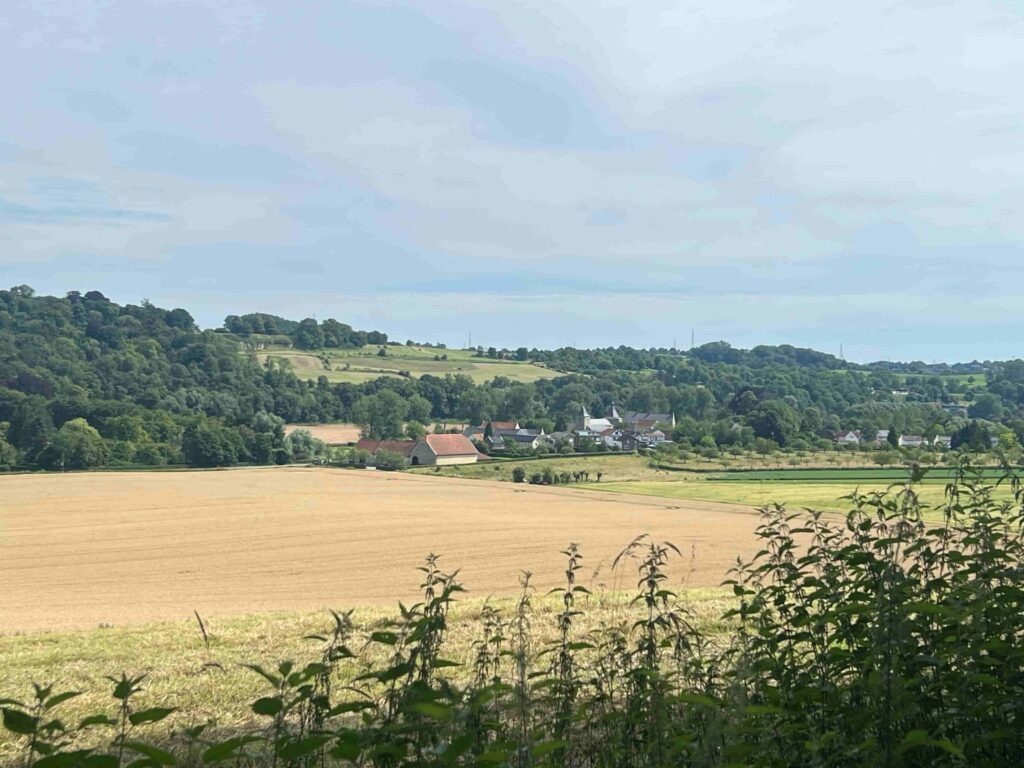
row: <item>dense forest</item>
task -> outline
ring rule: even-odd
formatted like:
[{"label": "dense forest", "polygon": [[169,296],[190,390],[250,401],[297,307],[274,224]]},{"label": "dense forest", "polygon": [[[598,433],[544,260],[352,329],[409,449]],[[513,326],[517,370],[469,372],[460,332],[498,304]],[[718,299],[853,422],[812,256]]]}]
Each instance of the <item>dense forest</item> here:
[{"label": "dense forest", "polygon": [[[986,364],[987,388],[976,390],[963,381],[938,374],[910,377],[880,365],[856,366],[821,352],[784,346],[738,350],[721,341],[688,351],[626,349],[530,351],[526,357],[566,374],[526,385],[500,377],[481,385],[462,375],[381,378],[361,384],[331,384],[324,378],[306,382],[272,361],[261,363],[244,336],[284,335],[301,348],[387,343],[384,333],[357,331],[335,320],[289,321],[269,315],[231,316],[219,330],[200,330],[186,309],[162,309],[147,303],[120,306],[95,291],[50,298],[23,286],[0,292],[0,466],[68,468],[114,465],[277,463],[308,459],[317,448],[302,434],[285,437],[284,423],[355,421],[383,437],[450,419],[478,423],[491,418],[512,419],[551,431],[566,428],[585,408],[600,416],[614,403],[623,410],[675,412],[678,424],[672,437],[681,445],[710,449],[751,448],[760,440],[785,449],[810,449],[828,444],[827,435],[839,429],[894,430],[902,434],[953,434],[959,442],[983,447],[990,436],[1024,437],[1024,361]],[[967,415],[953,415],[942,407],[957,402],[967,404]]]}]

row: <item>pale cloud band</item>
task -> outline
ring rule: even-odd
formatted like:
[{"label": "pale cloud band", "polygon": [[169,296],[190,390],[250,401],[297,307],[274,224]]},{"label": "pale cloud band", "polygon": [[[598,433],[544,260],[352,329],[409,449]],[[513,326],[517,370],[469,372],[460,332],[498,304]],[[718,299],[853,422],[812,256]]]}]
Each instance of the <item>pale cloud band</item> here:
[{"label": "pale cloud band", "polygon": [[230,312],[258,309],[292,315],[328,314],[399,335],[456,340],[473,324],[475,337],[500,345],[610,344],[667,345],[693,328],[738,344],[789,342],[832,350],[842,341],[850,357],[1017,357],[1024,232],[1024,120],[1024,13],[1005,3],[759,3],[472,3],[71,2],[14,4],[0,24],[0,65],[13,74],[0,136],[0,282],[27,282],[44,291],[98,288],[119,299],[181,303],[211,326]]}]

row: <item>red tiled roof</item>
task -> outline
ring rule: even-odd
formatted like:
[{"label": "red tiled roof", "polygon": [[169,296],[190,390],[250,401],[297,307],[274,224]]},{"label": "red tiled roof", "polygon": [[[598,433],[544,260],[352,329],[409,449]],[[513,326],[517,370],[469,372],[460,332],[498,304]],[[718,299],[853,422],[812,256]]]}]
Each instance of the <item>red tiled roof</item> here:
[{"label": "red tiled roof", "polygon": [[404,456],[409,456],[417,443],[411,440],[403,441],[381,441],[362,439],[355,444],[357,449],[364,450],[372,454],[382,450],[398,453]]},{"label": "red tiled roof", "polygon": [[436,455],[443,456],[475,455],[479,452],[469,439],[463,435],[457,434],[438,434],[434,435],[427,435],[424,439]]},{"label": "red tiled roof", "polygon": [[497,430],[501,429],[506,430],[513,430],[518,429],[518,422],[514,421],[492,421],[491,426],[493,430]]}]

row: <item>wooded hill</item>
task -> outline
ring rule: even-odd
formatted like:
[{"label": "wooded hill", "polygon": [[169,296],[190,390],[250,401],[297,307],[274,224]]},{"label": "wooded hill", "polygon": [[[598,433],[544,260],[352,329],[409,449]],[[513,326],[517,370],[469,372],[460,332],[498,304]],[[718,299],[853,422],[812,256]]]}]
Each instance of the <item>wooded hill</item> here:
[{"label": "wooded hill", "polygon": [[[626,349],[531,351],[529,357],[567,374],[535,383],[514,383],[500,376],[481,385],[462,375],[381,378],[361,384],[303,381],[271,360],[261,364],[238,336],[271,331],[297,339],[296,344],[321,343],[301,335],[313,327],[339,345],[388,338],[380,331],[356,331],[337,321],[287,321],[267,315],[230,316],[219,331],[200,330],[186,309],[161,309],[148,303],[120,306],[95,291],[52,298],[21,285],[0,293],[0,465],[56,467],[182,463],[211,467],[241,462],[268,463],[307,458],[312,447],[285,439],[284,422],[374,421],[392,434],[409,421],[426,424],[453,419],[478,423],[496,417],[550,430],[566,428],[585,408],[601,415],[612,405],[635,411],[675,412],[679,423],[673,436],[680,444],[709,448],[752,447],[758,438],[785,448],[807,449],[826,444],[824,435],[839,429],[894,429],[902,433],[956,433],[973,420],[976,440],[1008,430],[1024,438],[1024,361],[986,364],[987,390],[969,386],[958,378],[940,374],[909,377],[898,371],[851,365],[824,353],[784,346],[737,350],[721,342],[688,351]],[[967,406],[969,417],[949,415],[940,405],[957,402]]]}]

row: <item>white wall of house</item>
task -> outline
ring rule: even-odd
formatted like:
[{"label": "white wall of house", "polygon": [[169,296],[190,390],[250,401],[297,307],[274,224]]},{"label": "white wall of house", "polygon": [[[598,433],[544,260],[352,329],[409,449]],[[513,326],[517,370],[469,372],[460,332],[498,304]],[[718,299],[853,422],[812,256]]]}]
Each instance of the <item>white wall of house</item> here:
[{"label": "white wall of house", "polygon": [[477,459],[476,453],[471,455],[466,455],[444,456],[436,457],[434,464],[441,466],[476,463]]}]

